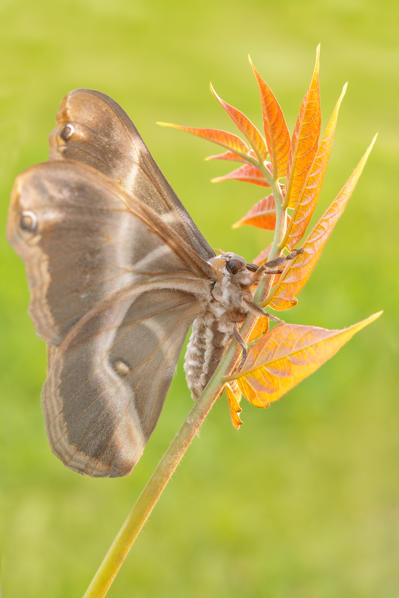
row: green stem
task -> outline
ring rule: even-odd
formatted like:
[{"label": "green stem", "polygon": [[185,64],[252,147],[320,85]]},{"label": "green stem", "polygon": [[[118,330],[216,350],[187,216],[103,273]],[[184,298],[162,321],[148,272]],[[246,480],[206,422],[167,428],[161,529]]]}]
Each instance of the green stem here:
[{"label": "green stem", "polygon": [[[269,183],[273,194],[275,204],[276,216],[276,222],[273,240],[268,257],[269,261],[280,255],[281,251],[281,242],[285,235],[287,223],[287,212],[283,205],[283,198],[280,186],[277,180],[271,178],[270,173],[264,165],[258,164],[258,168],[263,172]],[[267,298],[270,292],[273,280],[273,276],[267,276],[258,287],[255,297],[255,301],[263,307],[267,304]]]},{"label": "green stem", "polygon": [[223,386],[223,378],[231,372],[238,358],[236,343],[231,343],[208,385],[198,400],[154,471],[152,475],[114,540],[92,580],[83,598],[100,598],[105,596],[132,546],[173,474],[210,410],[221,393]]},{"label": "green stem", "polygon": [[[233,340],[227,349],[210,381],[161,459],[114,540],[93,578],[83,598],[101,598],[105,596],[133,544],[158,501],[161,495],[209,412],[222,392],[225,377],[231,374],[241,356],[241,351]],[[258,167],[263,171],[269,182],[274,196],[276,208],[276,224],[272,246],[268,257],[272,259],[278,255],[280,242],[285,233],[286,213],[283,207],[283,202],[280,188],[277,181],[273,180],[268,169],[257,162]],[[270,276],[262,280],[255,295],[255,300],[260,304],[269,293],[272,277]],[[240,331],[243,338],[247,340],[257,318],[249,313]]]},{"label": "green stem", "polygon": [[272,245],[269,254],[269,260],[273,259],[279,255],[280,249],[279,250],[281,239],[285,235],[286,221],[286,211],[283,207],[283,200],[280,187],[277,182],[273,181],[271,186],[275,202],[276,216],[276,223]]}]

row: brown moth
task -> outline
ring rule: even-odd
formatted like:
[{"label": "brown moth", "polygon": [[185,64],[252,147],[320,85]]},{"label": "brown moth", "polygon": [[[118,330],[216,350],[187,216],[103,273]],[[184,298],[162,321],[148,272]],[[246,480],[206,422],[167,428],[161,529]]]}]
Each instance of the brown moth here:
[{"label": "brown moth", "polygon": [[51,134],[49,160],[28,169],[17,177],[12,192],[7,231],[8,241],[25,262],[31,295],[30,312],[37,333],[48,344],[48,372],[42,395],[47,432],[52,450],[67,466],[78,472],[93,476],[120,476],[128,474],[139,459],[159,416],[184,340],[191,325],[192,332],[185,359],[186,378],[194,398],[198,397],[210,378],[228,342],[234,335],[246,350],[236,328],[249,311],[262,311],[253,302],[250,286],[285,260],[279,258],[260,268],[231,253],[216,256],[162,174],[130,119],[117,103],[100,92],[82,89],[70,92],[64,99],[58,112],[56,128]]}]

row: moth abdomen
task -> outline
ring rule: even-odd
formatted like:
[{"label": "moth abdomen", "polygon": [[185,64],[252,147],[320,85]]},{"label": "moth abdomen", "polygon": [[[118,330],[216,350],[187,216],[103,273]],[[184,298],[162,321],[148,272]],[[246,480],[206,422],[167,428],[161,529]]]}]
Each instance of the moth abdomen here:
[{"label": "moth abdomen", "polygon": [[226,253],[215,257],[208,262],[214,269],[215,277],[208,301],[202,314],[197,317],[193,323],[191,336],[187,348],[184,367],[186,375],[187,383],[194,399],[198,398],[213,374],[226,348],[233,336],[236,325],[243,322],[249,311],[248,302],[252,302],[252,295],[250,289],[254,274],[246,268],[246,261],[240,256],[230,253]]},{"label": "moth abdomen", "polygon": [[228,326],[222,326],[220,330],[219,321],[209,312],[201,316],[198,316],[194,321],[190,338],[186,352],[184,366],[187,383],[194,399],[198,398],[202,391],[205,387],[215,370],[226,345],[232,336],[232,329]]}]

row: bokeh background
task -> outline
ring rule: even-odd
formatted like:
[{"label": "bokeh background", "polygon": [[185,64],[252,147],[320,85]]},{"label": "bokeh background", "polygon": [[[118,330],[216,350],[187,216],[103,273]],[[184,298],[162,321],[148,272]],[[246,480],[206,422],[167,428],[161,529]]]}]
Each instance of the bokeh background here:
[{"label": "bokeh background", "polygon": [[[269,234],[249,227],[233,231],[231,227],[262,194],[262,189],[236,182],[211,185],[209,179],[229,169],[221,163],[205,163],[202,158],[218,148],[177,131],[158,128],[154,121],[163,120],[192,125],[234,128],[207,89],[210,79],[219,93],[261,125],[257,88],[247,61],[247,52],[280,101],[291,130],[312,72],[316,45],[321,42],[321,89],[324,126],[344,82],[349,81],[318,213],[333,199],[377,130],[380,136],[360,182],[296,308],[286,313],[287,321],[339,329],[384,308],[385,316],[352,340],[333,360],[266,411],[244,404],[244,424],[238,434],[231,425],[224,397],[218,402],[174,477],[109,593],[113,597],[182,597],[253,598],[274,597],[395,597],[399,595],[398,272],[398,77],[397,2],[365,0],[281,2],[254,0],[137,1],[108,0],[2,1],[0,5],[0,189],[1,230],[5,230],[9,193],[16,173],[47,158],[47,136],[54,126],[56,110],[65,93],[78,86],[98,89],[114,97],[132,117],[158,163],[211,244],[252,258],[270,242]],[[3,233],[0,243],[0,395],[1,446],[0,455],[2,582],[5,596],[53,598],[80,596],[148,476],[191,407],[180,365],[161,417],[143,458],[129,478],[117,480],[88,480],[64,468],[49,451],[40,404],[40,392],[46,370],[45,345],[36,335],[27,314],[28,294],[23,264],[7,245]]]}]

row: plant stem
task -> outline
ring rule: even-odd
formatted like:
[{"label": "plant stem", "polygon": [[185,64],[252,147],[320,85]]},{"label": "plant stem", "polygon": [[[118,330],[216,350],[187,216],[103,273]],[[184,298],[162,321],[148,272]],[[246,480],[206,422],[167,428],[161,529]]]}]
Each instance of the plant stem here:
[{"label": "plant stem", "polygon": [[198,400],[154,471],[109,549],[83,597],[86,598],[100,598],[105,596],[134,542],[159,499],[162,493],[207,415],[221,393],[223,388],[223,378],[231,372],[239,356],[236,343],[232,342],[229,346],[211,380]]},{"label": "plant stem", "polygon": [[269,260],[273,259],[278,256],[279,252],[279,248],[281,240],[285,233],[286,223],[286,211],[283,207],[283,201],[280,188],[277,182],[273,181],[271,186],[275,202],[276,216],[276,221],[275,232],[272,245],[269,254],[268,258]]},{"label": "plant stem", "polygon": [[[160,461],[115,538],[93,578],[83,598],[101,598],[105,596],[134,542],[138,536],[165,488],[206,417],[220,395],[223,389],[225,377],[231,374],[241,356],[241,352],[237,344],[233,340],[223,356],[214,374]],[[279,245],[285,232],[286,220],[286,211],[283,207],[281,191],[278,182],[272,179],[268,170],[261,167],[270,182],[276,205],[276,224],[273,241],[269,255],[270,260],[279,254]],[[272,276],[268,276],[261,281],[255,295],[255,299],[260,305],[268,294],[271,286]],[[241,335],[244,339],[248,338],[257,318],[249,313],[240,331]]]},{"label": "plant stem", "polygon": [[[287,223],[287,211],[283,205],[283,198],[280,186],[277,180],[271,178],[271,175],[265,166],[259,164],[258,168],[262,170],[269,182],[273,194],[276,213],[276,222],[273,240],[267,260],[271,260],[281,254],[281,242],[283,237],[284,239]],[[274,277],[272,275],[265,278],[262,284],[259,285],[255,297],[256,302],[263,307],[267,304],[266,298],[268,297]]]}]

